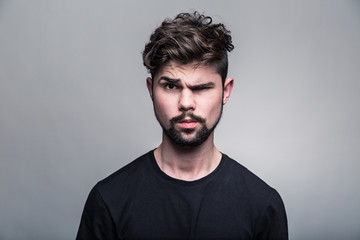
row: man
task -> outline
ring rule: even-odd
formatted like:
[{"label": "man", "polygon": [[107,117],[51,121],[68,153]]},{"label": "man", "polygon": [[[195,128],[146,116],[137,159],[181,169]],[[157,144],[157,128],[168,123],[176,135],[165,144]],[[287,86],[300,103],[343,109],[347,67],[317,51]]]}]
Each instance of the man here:
[{"label": "man", "polygon": [[214,145],[214,130],[221,117],[223,106],[228,100],[233,87],[234,80],[227,77],[228,60],[227,55],[233,48],[230,33],[223,24],[213,24],[211,18],[196,12],[192,14],[186,13],[180,14],[173,19],[167,19],[153,33],[143,52],[143,61],[152,76],[145,81],[153,103],[155,115],[163,130],[162,141],[158,148],[147,153],[98,183],[91,191],[85,206],[78,232],[77,239],[170,239],[174,238],[185,239],[288,239],[287,221],[283,203],[278,193],[259,178],[238,163],[219,151]]}]

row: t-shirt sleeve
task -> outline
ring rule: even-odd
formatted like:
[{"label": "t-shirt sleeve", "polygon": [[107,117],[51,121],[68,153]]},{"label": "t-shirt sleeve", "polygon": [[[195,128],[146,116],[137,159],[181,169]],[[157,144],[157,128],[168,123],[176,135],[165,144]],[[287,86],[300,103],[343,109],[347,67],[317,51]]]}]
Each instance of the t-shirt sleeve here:
[{"label": "t-shirt sleeve", "polygon": [[99,239],[103,240],[108,239],[117,239],[116,235],[115,226],[108,209],[103,199],[98,191],[95,186],[91,191],[85,204],[80,224],[77,235],[76,240],[85,240]]},{"label": "t-shirt sleeve", "polygon": [[283,201],[277,191],[274,191],[273,195],[272,195],[264,212],[256,227],[257,233],[256,239],[261,240],[266,240],[264,239],[271,240],[273,239],[278,240],[288,240],[288,231],[287,218]]}]

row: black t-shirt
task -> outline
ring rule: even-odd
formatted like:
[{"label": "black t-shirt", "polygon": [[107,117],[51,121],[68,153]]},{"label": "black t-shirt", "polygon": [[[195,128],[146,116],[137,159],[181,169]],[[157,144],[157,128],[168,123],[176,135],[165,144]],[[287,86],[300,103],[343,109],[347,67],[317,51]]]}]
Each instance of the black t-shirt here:
[{"label": "black t-shirt", "polygon": [[218,167],[207,176],[195,181],[185,181],[172,178],[161,171],[156,162],[153,151],[150,151],[98,183],[91,191],[86,202],[78,232],[77,239],[168,239],[176,238],[181,239],[288,239],[287,220],[284,206],[280,196],[276,191],[244,167],[224,154]]}]

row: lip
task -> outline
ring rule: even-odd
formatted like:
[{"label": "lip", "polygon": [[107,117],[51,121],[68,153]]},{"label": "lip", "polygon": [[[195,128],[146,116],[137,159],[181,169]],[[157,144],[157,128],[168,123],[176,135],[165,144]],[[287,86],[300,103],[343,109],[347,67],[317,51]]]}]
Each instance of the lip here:
[{"label": "lip", "polygon": [[183,120],[177,123],[177,125],[178,125],[183,128],[194,128],[198,122],[194,120],[190,119],[187,119]]}]

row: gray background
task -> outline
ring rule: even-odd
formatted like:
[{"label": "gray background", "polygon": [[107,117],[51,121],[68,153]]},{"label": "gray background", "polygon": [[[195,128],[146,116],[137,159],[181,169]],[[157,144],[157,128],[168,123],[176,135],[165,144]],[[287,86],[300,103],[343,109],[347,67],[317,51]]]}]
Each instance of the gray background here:
[{"label": "gray background", "polygon": [[360,239],[360,108],[360,1],[133,1],[50,1],[46,0],[18,1],[2,0],[0,6],[0,239],[74,239],[84,203],[91,188],[95,183],[140,155],[160,144],[161,129],[155,119],[145,84],[147,73],[141,62],[141,52],[151,33],[166,16],[173,16],[179,12],[196,9],[214,17],[214,21],[222,21],[231,29],[236,48],[230,56],[230,76],[235,77],[235,86],[229,103],[225,106],[223,118],[216,132],[216,143],[220,150],[228,154],[257,174],[280,192],[286,205],[291,239]]}]

